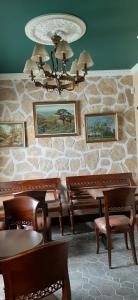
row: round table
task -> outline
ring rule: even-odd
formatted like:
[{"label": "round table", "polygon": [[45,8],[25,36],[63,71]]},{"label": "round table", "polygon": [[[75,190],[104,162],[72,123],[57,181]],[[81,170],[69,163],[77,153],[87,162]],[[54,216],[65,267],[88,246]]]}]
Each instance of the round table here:
[{"label": "round table", "polygon": [[18,230],[4,230],[0,231],[0,259],[3,259],[8,257],[13,256],[22,252],[33,248],[41,244],[43,240],[43,238],[42,234],[32,230],[24,230],[20,229]]}]

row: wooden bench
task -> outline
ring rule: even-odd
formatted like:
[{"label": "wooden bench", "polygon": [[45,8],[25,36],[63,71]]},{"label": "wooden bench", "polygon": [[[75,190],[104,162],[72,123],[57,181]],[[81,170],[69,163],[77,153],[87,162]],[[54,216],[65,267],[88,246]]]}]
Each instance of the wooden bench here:
[{"label": "wooden bench", "polygon": [[71,227],[72,232],[74,233],[74,215],[75,211],[79,212],[79,210],[84,211],[93,209],[98,208],[98,204],[95,200],[86,190],[86,188],[100,188],[120,186],[131,186],[135,185],[135,183],[133,179],[132,173],[129,172],[127,173],[104,174],[100,175],[90,175],[76,176],[66,177],[67,193],[69,212]]},{"label": "wooden bench", "polygon": [[[14,194],[19,193],[23,195],[23,194],[27,194],[27,190],[29,192],[29,196],[35,197],[35,191],[45,191],[50,196],[49,200],[47,196],[46,201],[48,206],[48,211],[49,213],[54,212],[58,212],[60,229],[62,234],[63,234],[63,230],[62,211],[62,207],[60,195],[60,187],[61,183],[60,178],[47,178],[45,179],[40,179],[26,180],[14,181],[4,182],[0,182],[0,191],[1,199],[5,198],[7,196],[8,198],[8,194]],[[39,193],[36,193],[36,199],[38,194]],[[2,206],[1,202],[0,206]],[[41,192],[40,195],[41,197]],[[2,216],[2,211],[1,214]]]}]

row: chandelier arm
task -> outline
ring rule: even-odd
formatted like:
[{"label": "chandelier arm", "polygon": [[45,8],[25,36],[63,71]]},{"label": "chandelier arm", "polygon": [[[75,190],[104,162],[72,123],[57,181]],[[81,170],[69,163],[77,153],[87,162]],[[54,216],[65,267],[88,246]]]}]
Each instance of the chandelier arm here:
[{"label": "chandelier arm", "polygon": [[56,70],[54,60],[54,51],[55,50],[51,51],[51,55],[52,69],[52,73],[56,72]]},{"label": "chandelier arm", "polygon": [[66,55],[67,54],[63,53],[62,67],[63,74],[67,74],[66,65],[67,62]]},{"label": "chandelier arm", "polygon": [[56,63],[56,72],[59,71],[59,61],[56,57],[55,59]]},{"label": "chandelier arm", "polygon": [[34,82],[35,75],[34,77],[33,70],[31,70],[30,74],[32,82],[33,80]]},{"label": "chandelier arm", "polygon": [[88,72],[86,71],[88,71],[87,68],[87,64],[85,62],[84,67],[84,73],[86,76]]}]

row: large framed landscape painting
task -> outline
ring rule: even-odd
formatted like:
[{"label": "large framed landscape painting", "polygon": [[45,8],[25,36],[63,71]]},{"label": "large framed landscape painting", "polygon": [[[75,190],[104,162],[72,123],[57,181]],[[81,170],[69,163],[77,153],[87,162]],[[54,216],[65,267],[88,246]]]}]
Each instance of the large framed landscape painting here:
[{"label": "large framed landscape painting", "polygon": [[100,142],[105,142],[118,140],[118,120],[117,113],[102,113],[100,114],[86,114],[85,117],[85,123],[86,141],[87,143]]},{"label": "large framed landscape painting", "polygon": [[35,134],[36,137],[46,137],[63,136],[67,136],[78,135],[79,133],[79,102],[73,101],[67,101],[65,102],[61,101],[57,101],[59,102],[34,102],[33,105],[34,122]]},{"label": "large framed landscape painting", "polygon": [[0,122],[0,147],[25,147],[26,145],[26,126],[25,122],[21,122],[17,123],[13,122]]}]

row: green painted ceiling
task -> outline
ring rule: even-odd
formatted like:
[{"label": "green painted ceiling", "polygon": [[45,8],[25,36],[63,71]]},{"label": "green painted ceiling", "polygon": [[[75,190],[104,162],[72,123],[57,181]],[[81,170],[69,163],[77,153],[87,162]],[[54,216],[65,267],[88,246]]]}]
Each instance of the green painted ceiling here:
[{"label": "green painted ceiling", "polygon": [[26,23],[32,18],[41,15],[51,13],[66,13],[75,15],[83,19],[87,26],[87,30],[84,36],[79,40],[71,44],[73,50],[76,58],[83,49],[89,52],[92,56],[95,63],[92,69],[95,70],[126,69],[133,67],[138,61],[138,41],[137,37],[138,33],[138,0],[66,0],[0,0],[0,73],[21,73],[23,69],[26,59],[30,57],[34,46],[34,43],[26,37],[24,30]]}]

